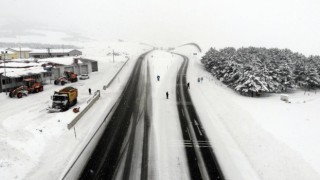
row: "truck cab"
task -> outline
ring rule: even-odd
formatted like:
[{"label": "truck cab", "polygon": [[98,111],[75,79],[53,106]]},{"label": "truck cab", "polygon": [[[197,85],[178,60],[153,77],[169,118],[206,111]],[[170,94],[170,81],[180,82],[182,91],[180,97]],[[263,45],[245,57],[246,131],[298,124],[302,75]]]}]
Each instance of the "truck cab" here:
[{"label": "truck cab", "polygon": [[57,92],[55,92],[55,93],[52,97],[53,102],[52,107],[52,108],[57,109],[65,110],[69,109],[68,100],[69,99],[67,94],[60,94]]},{"label": "truck cab", "polygon": [[54,94],[51,98],[53,102],[52,101],[52,106],[49,110],[49,111],[54,112],[61,111],[65,111],[69,109],[69,108],[77,103],[78,90],[76,88],[70,87],[66,87],[57,92],[56,90],[54,93]]}]

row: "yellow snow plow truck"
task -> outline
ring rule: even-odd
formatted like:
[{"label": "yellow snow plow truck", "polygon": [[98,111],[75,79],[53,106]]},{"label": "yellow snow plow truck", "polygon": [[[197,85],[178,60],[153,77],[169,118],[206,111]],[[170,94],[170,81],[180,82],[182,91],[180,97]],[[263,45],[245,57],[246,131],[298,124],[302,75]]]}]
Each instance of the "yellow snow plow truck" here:
[{"label": "yellow snow plow truck", "polygon": [[49,107],[48,110],[50,112],[56,112],[67,111],[69,108],[77,103],[78,90],[76,88],[70,87],[65,87],[59,91],[55,91],[53,96],[51,97],[52,101],[52,107]]}]

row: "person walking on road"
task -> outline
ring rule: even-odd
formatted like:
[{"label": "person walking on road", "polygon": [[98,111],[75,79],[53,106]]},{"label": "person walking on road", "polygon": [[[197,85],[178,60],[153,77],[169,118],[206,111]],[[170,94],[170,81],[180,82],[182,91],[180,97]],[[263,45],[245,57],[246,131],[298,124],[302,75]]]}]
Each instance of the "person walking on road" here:
[{"label": "person walking on road", "polygon": [[88,91],[89,91],[89,95],[91,95],[91,88],[89,88]]},{"label": "person walking on road", "polygon": [[169,94],[167,90],[166,94],[166,98],[169,99]]},{"label": "person walking on road", "polygon": [[188,81],[187,86],[189,90],[190,88],[190,83]]},{"label": "person walking on road", "polygon": [[160,77],[161,76],[157,75],[157,80],[160,81]]}]

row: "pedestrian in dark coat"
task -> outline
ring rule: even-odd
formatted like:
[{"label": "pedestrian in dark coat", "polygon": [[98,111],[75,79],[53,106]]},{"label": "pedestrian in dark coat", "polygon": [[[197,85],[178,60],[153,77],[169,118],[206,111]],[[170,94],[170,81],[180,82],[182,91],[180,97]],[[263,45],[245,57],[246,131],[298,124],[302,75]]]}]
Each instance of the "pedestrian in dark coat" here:
[{"label": "pedestrian in dark coat", "polygon": [[89,91],[89,95],[91,95],[91,88],[89,88],[88,91]]},{"label": "pedestrian in dark coat", "polygon": [[167,90],[166,94],[166,98],[169,99],[169,94]]},{"label": "pedestrian in dark coat", "polygon": [[187,86],[189,90],[190,88],[190,83],[188,81]]}]

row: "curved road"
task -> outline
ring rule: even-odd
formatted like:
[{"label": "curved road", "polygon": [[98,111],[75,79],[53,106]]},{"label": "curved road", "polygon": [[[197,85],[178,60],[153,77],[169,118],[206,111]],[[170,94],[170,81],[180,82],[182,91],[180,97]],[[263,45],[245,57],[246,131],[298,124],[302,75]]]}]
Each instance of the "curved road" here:
[{"label": "curved road", "polygon": [[[145,180],[149,179],[149,156],[150,128],[152,113],[151,86],[150,79],[149,64],[145,57],[148,52],[140,56],[132,72],[128,82],[117,103],[117,107],[114,111],[108,124],[96,147],[86,165],[79,179],[83,180],[96,179],[125,179],[123,180],[136,179]],[[192,103],[191,98],[186,85],[186,75],[189,59],[183,55],[184,61],[177,75],[177,105],[182,132],[185,144],[185,147],[191,179],[224,179],[221,171],[200,120]]]},{"label": "curved road", "polygon": [[177,105],[181,127],[185,144],[185,148],[187,156],[189,168],[191,179],[224,179],[223,175],[220,168],[209,141],[204,129],[193,105],[189,92],[187,85],[186,79],[186,75],[189,59],[185,56],[181,55],[184,60],[182,65],[178,72],[177,77]]}]

